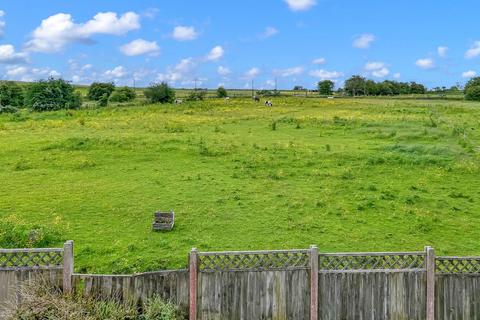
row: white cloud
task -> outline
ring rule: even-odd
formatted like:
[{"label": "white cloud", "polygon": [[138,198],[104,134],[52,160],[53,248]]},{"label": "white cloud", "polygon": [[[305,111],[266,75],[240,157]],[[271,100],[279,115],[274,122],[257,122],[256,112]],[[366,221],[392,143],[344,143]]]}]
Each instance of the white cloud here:
[{"label": "white cloud", "polygon": [[477,72],[476,72],[472,70],[468,70],[470,71],[463,72],[462,75],[463,78],[472,78],[477,76]]},{"label": "white cloud", "polygon": [[217,73],[222,76],[228,76],[231,72],[232,71],[228,68],[223,66],[219,66],[217,69]]},{"label": "white cloud", "polygon": [[474,43],[469,50],[466,51],[465,56],[468,59],[474,58],[480,56],[480,41],[475,41]]},{"label": "white cloud", "polygon": [[326,59],[322,57],[320,58],[314,59],[312,62],[312,64],[322,65],[326,63]]},{"label": "white cloud", "polygon": [[12,65],[14,66],[8,66],[6,70],[6,75],[9,79],[13,80],[28,81],[33,81],[51,76],[57,78],[61,76],[61,73],[55,70],[48,68],[29,68],[25,66],[18,66]]},{"label": "white cloud", "polygon": [[84,70],[88,70],[92,68],[93,66],[90,64],[86,64],[80,69]]},{"label": "white cloud", "polygon": [[215,46],[209,53],[206,58],[208,60],[212,61],[220,59],[224,54],[224,49],[220,46]]},{"label": "white cloud", "polygon": [[433,59],[429,58],[426,58],[422,59],[418,59],[415,63],[419,68],[426,69],[430,69],[434,68],[435,64]]},{"label": "white cloud", "polygon": [[386,77],[390,72],[388,68],[384,62],[368,62],[364,67],[364,69],[368,72],[370,72],[372,76],[380,78]]},{"label": "white cloud", "polygon": [[266,86],[271,87],[275,87],[276,83],[274,80],[269,79],[269,80],[266,81]]},{"label": "white cloud", "polygon": [[365,70],[370,71],[377,70],[385,67],[385,63],[381,62],[369,62],[364,66]]},{"label": "white cloud", "polygon": [[297,66],[299,67],[295,67],[284,69],[274,70],[274,74],[275,74],[282,77],[287,77],[295,75],[299,75],[303,73],[304,70],[303,67]]},{"label": "white cloud", "polygon": [[2,10],[0,10],[0,36],[1,38],[4,34],[4,30],[6,25],[6,22],[4,20],[5,12]]},{"label": "white cloud", "polygon": [[321,80],[335,80],[343,76],[343,73],[336,71],[329,71],[322,69],[318,70],[314,70],[309,73],[311,75],[310,76],[318,78]]},{"label": "white cloud", "polygon": [[352,46],[356,48],[363,49],[369,48],[372,42],[373,43],[375,41],[376,37],[372,34],[363,34],[354,39]]},{"label": "white cloud", "polygon": [[401,77],[401,74],[397,72],[398,73],[393,74],[393,78],[398,79]]},{"label": "white cloud", "polygon": [[260,38],[265,39],[273,36],[279,33],[279,31],[274,27],[268,26],[270,27],[266,27],[264,31],[261,35]]},{"label": "white cloud", "polygon": [[448,47],[444,46],[439,46],[437,49],[437,53],[441,58],[445,58],[449,49]]},{"label": "white cloud", "polygon": [[23,53],[16,52],[14,46],[10,44],[3,44],[5,45],[0,45],[0,63],[7,64],[14,64],[23,63],[27,62],[27,54]]},{"label": "white cloud", "polygon": [[43,20],[40,26],[35,29],[32,34],[32,39],[26,43],[26,49],[31,51],[42,52],[56,52],[61,50],[70,43],[75,42],[89,42],[91,37],[96,34],[122,35],[132,30],[140,28],[139,15],[133,12],[127,12],[120,16],[113,12],[106,12],[102,13],[98,13],[90,20],[82,24],[76,24],[70,14],[60,13],[51,16]]},{"label": "white cloud", "polygon": [[254,67],[250,69],[245,73],[245,77],[248,78],[253,78],[257,76],[258,74],[259,76],[260,70],[256,67]]},{"label": "white cloud", "polygon": [[157,74],[157,81],[175,82],[182,81],[182,83],[186,83],[186,81],[190,81],[192,77],[195,73],[194,71],[198,64],[192,57],[188,57],[180,60],[174,67],[167,68],[166,72],[160,73]]},{"label": "white cloud", "polygon": [[104,76],[109,79],[119,79],[123,78],[128,74],[126,69],[122,66],[118,66],[110,70],[108,70],[104,72]]},{"label": "white cloud", "polygon": [[303,11],[311,9],[315,4],[316,6],[316,0],[285,0],[290,10],[295,11]]},{"label": "white cloud", "polygon": [[135,56],[139,55],[148,54],[154,56],[159,54],[160,53],[160,49],[156,42],[154,41],[148,41],[141,39],[136,39],[131,42],[124,45],[120,47],[120,49],[122,53],[128,56]]},{"label": "white cloud", "polygon": [[180,41],[187,41],[196,39],[198,37],[198,33],[196,32],[194,27],[190,26],[176,26],[173,31],[172,33],[172,37],[177,40]]}]

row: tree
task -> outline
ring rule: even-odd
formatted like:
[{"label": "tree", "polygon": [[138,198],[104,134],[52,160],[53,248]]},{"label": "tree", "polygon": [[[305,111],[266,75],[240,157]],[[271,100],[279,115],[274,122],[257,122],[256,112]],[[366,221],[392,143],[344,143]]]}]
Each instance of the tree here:
[{"label": "tree", "polygon": [[352,96],[365,95],[366,80],[365,78],[358,75],[355,75],[345,81],[345,84],[344,89],[347,94]]},{"label": "tree", "polygon": [[200,89],[196,89],[192,91],[191,91],[187,97],[186,100],[189,101],[200,101],[204,100],[207,93],[207,90]]},{"label": "tree", "polygon": [[131,88],[124,86],[126,87],[117,88],[111,95],[109,99],[112,102],[126,102],[134,100],[136,96],[135,90]]},{"label": "tree", "polygon": [[480,85],[469,86],[465,91],[465,98],[468,100],[476,101],[480,101]]},{"label": "tree", "polygon": [[467,82],[464,89],[465,93],[465,97],[467,100],[471,100],[480,101],[480,77],[474,77]]},{"label": "tree", "polygon": [[294,85],[293,91],[303,91],[306,90],[302,87],[304,86],[297,85],[295,87]]},{"label": "tree", "polygon": [[15,82],[11,81],[7,81],[0,84],[0,106],[5,106],[22,107],[24,104],[24,95],[23,88]]},{"label": "tree", "polygon": [[318,91],[320,95],[330,95],[333,93],[334,85],[335,85],[333,81],[329,80],[323,80],[318,83]]},{"label": "tree", "polygon": [[167,83],[163,82],[161,83],[153,83],[145,90],[144,94],[150,103],[172,103],[175,99],[175,92]]},{"label": "tree", "polygon": [[95,82],[90,85],[87,97],[88,97],[89,100],[96,101],[101,100],[106,93],[108,97],[109,97],[115,89],[115,87],[114,83],[105,83]]},{"label": "tree", "polygon": [[30,85],[26,93],[26,97],[25,101],[27,106],[28,107],[35,111],[44,111],[64,109],[76,109],[81,107],[81,99],[80,95],[70,83],[62,79],[54,79],[53,77],[46,80],[41,80]]},{"label": "tree", "polygon": [[427,91],[426,87],[422,84],[419,84],[415,82],[411,82],[410,85],[410,93],[413,94],[425,94]]},{"label": "tree", "polygon": [[224,98],[228,96],[228,94],[226,90],[223,86],[221,86],[217,89],[216,93],[218,98]]}]

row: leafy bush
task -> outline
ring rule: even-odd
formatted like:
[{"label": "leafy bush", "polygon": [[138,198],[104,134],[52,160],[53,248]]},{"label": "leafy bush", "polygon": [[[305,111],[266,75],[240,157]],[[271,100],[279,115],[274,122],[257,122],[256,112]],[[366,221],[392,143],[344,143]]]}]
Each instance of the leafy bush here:
[{"label": "leafy bush", "polygon": [[106,94],[108,99],[115,89],[115,87],[114,83],[105,83],[95,82],[90,85],[89,90],[87,96],[89,100],[95,101],[99,101]]},{"label": "leafy bush", "polygon": [[98,105],[102,107],[106,107],[108,104],[109,99],[109,95],[106,93],[102,95],[98,101]]},{"label": "leafy bush", "polygon": [[154,103],[172,103],[175,99],[175,91],[171,88],[170,88],[168,84],[164,82],[160,83],[156,83],[152,84],[146,89],[144,93],[149,102]]},{"label": "leafy bush", "polygon": [[22,87],[16,83],[12,81],[7,81],[0,84],[0,106],[5,106],[22,107],[24,104],[24,92]]},{"label": "leafy bush", "polygon": [[108,300],[102,300],[85,297],[79,294],[75,295],[65,295],[58,289],[53,288],[44,280],[36,280],[21,288],[20,293],[21,303],[14,303],[7,311],[6,319],[11,320],[33,320],[37,319],[60,320],[66,319],[85,320],[101,320],[105,319],[114,320],[175,320],[186,319],[179,312],[176,306],[170,303],[164,301],[158,297],[154,297],[146,301],[140,309],[133,301],[120,302],[112,299]]},{"label": "leafy bush", "polygon": [[228,96],[228,94],[226,90],[223,86],[221,86],[217,89],[216,93],[218,98],[224,98]]},{"label": "leafy bush", "polygon": [[110,99],[111,102],[127,102],[132,100],[135,99],[136,95],[135,90],[128,87],[122,87],[117,89],[111,94]]},{"label": "leafy bush", "polygon": [[5,113],[15,113],[19,111],[19,109],[15,107],[9,105],[3,106],[4,105],[0,105],[0,114]]},{"label": "leafy bush", "polygon": [[26,95],[26,105],[34,111],[45,111],[65,109],[76,109],[81,107],[81,98],[72,85],[63,79],[58,79],[50,78],[47,80],[41,80],[30,85],[28,88]]},{"label": "leafy bush", "polygon": [[0,220],[0,247],[7,248],[41,247],[48,247],[63,242],[62,236],[60,231],[54,227],[50,226],[45,226],[33,224],[34,225],[29,225],[11,218]]},{"label": "leafy bush", "polygon": [[204,90],[197,89],[190,92],[189,93],[186,99],[188,101],[203,101],[205,98],[207,92]]},{"label": "leafy bush", "polygon": [[468,100],[476,101],[480,101],[480,85],[475,85],[477,86],[471,86],[465,90],[465,98]]}]

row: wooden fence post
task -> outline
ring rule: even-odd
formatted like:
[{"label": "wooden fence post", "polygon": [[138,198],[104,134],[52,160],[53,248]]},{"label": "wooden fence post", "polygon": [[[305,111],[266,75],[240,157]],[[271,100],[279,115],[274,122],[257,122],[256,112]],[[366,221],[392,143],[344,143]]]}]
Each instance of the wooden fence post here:
[{"label": "wooden fence post", "polygon": [[318,320],[318,267],[319,269],[318,262],[318,249],[316,245],[311,245],[310,248],[310,301],[310,320]]},{"label": "wooden fence post", "polygon": [[74,262],[73,241],[69,240],[64,243],[63,262],[63,289],[64,293],[68,293],[68,294],[72,293],[72,277],[74,270]]},{"label": "wooden fence post", "polygon": [[197,249],[192,247],[189,258],[189,320],[196,320],[197,316],[196,317],[197,311],[197,294],[198,272],[198,266],[197,264],[198,260]]},{"label": "wooden fence post", "polygon": [[434,320],[435,298],[435,253],[434,248],[426,245],[425,249],[426,257],[425,255],[426,277],[427,278],[426,289],[427,294],[426,301],[426,320]]}]

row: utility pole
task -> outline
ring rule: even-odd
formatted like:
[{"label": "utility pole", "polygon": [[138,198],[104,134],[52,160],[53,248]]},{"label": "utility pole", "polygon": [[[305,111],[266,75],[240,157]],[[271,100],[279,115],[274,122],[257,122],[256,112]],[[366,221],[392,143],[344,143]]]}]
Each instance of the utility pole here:
[{"label": "utility pole", "polygon": [[252,78],[251,82],[251,86],[252,98],[254,97],[254,81]]},{"label": "utility pole", "polygon": [[197,78],[195,78],[194,81],[195,91],[197,91]]}]

